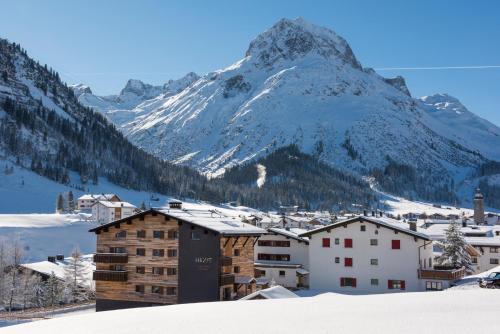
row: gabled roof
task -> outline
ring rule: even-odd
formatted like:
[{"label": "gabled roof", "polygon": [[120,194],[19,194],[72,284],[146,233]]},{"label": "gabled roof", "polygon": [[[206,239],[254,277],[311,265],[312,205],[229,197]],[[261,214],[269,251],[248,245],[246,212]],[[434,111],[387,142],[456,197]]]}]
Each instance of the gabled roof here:
[{"label": "gabled roof", "polygon": [[299,296],[297,295],[291,291],[279,285],[268,288],[260,290],[246,296],[240,299],[241,300],[250,300],[259,297],[266,299],[270,299],[291,298],[296,298]]},{"label": "gabled roof", "polygon": [[247,236],[258,236],[265,234],[266,230],[242,222],[238,218],[225,216],[219,213],[215,213],[209,210],[194,210],[172,209],[150,209],[131,216],[105,224],[99,226],[88,231],[91,232],[97,232],[105,228],[113,226],[149,214],[159,214],[167,217],[176,219],[182,222],[186,222],[218,233],[222,235]]},{"label": "gabled roof", "polygon": [[98,201],[98,204],[100,204],[106,207],[111,208],[117,208],[121,207],[130,208],[136,208],[136,206],[128,202],[122,202],[104,201]]},{"label": "gabled roof", "polygon": [[406,227],[405,224],[393,219],[385,217],[376,217],[360,216],[353,218],[338,222],[300,234],[299,237],[307,237],[317,233],[332,229],[346,225],[357,222],[365,222],[370,223],[390,229],[419,238],[425,240],[431,240],[427,235],[422,233],[413,231]]},{"label": "gabled roof", "polygon": [[84,194],[77,199],[80,200],[109,200],[116,196],[117,199],[120,200],[118,196],[115,194]]},{"label": "gabled roof", "polygon": [[307,237],[303,237],[299,236],[300,234],[305,232],[307,230],[293,228],[288,230],[281,228],[276,228],[272,227],[274,228],[268,228],[267,231],[287,237],[304,243],[309,244],[309,240]]}]

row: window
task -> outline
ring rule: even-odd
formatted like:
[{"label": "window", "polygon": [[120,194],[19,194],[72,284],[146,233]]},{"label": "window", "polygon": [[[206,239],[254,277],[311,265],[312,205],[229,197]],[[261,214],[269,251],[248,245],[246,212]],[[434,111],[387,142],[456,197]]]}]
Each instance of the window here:
[{"label": "window", "polygon": [[115,271],[126,271],[125,266],[123,265],[110,265],[110,270]]},{"label": "window", "polygon": [[279,276],[281,277],[285,277],[286,276],[286,272],[284,270],[280,270],[279,272]]},{"label": "window", "polygon": [[139,256],[145,256],[146,254],[146,252],[144,248],[137,248],[136,251],[136,255]]},{"label": "window", "polygon": [[361,225],[360,227],[360,231],[365,232],[366,230],[366,225]]},{"label": "window", "polygon": [[144,230],[138,230],[137,233],[137,238],[146,238],[146,231]]},{"label": "window", "polygon": [[377,246],[378,244],[378,239],[370,239],[370,245],[373,246]]},{"label": "window", "polygon": [[195,231],[191,231],[191,240],[200,240],[198,233]]},{"label": "window", "polygon": [[173,267],[171,268],[167,268],[167,275],[170,276],[177,275],[177,268]]},{"label": "window", "polygon": [[145,267],[141,266],[137,266],[139,267],[136,267],[136,273],[139,274],[145,274]]},{"label": "window", "polygon": [[442,289],[442,282],[428,281],[426,281],[426,290],[431,291],[441,291]]},{"label": "window", "polygon": [[145,291],[145,286],[143,285],[136,285],[135,287],[135,291],[138,293],[144,293]]},{"label": "window", "polygon": [[351,239],[344,239],[344,247],[347,248],[352,248],[353,246],[353,240]]},{"label": "window", "polygon": [[166,294],[169,295],[177,295],[177,287],[167,287],[166,290]]},{"label": "window", "polygon": [[388,289],[394,289],[405,290],[405,281],[403,280],[388,280]]},{"label": "window", "polygon": [[110,247],[110,253],[116,253],[120,254],[127,253],[126,248],[124,247]]},{"label": "window", "polygon": [[267,254],[259,253],[258,256],[258,260],[273,261],[290,261],[290,255],[288,254]]},{"label": "window", "polygon": [[327,248],[330,247],[330,238],[323,238],[322,241],[322,246],[323,248]]},{"label": "window", "polygon": [[170,240],[174,240],[178,239],[178,234],[176,230],[169,230],[168,233],[168,239]]},{"label": "window", "polygon": [[499,251],[498,252],[498,247],[490,247],[490,253],[498,253]]},{"label": "window", "polygon": [[240,256],[240,250],[238,249],[234,249],[234,256]]},{"label": "window", "polygon": [[428,261],[429,268],[432,268],[432,258],[429,258]]},{"label": "window", "polygon": [[234,273],[240,273],[240,267],[239,266],[235,266],[233,269]]},{"label": "window", "polygon": [[495,258],[490,258],[490,264],[494,264],[497,265],[499,264],[499,259]]},{"label": "window", "polygon": [[339,245],[340,243],[340,239],[339,238],[335,238],[335,245]]},{"label": "window", "polygon": [[379,280],[377,279],[373,279],[373,277],[370,281],[372,286],[378,286],[379,284]]},{"label": "window", "polygon": [[155,275],[163,275],[164,273],[164,268],[160,267],[153,267],[152,270],[152,274]]},{"label": "window", "polygon": [[167,256],[170,257],[177,257],[177,249],[168,249],[167,252]]},{"label": "window", "polygon": [[151,292],[154,294],[163,294],[163,287],[157,286],[152,286],[151,288]]},{"label": "window", "polygon": [[152,254],[155,257],[163,257],[164,255],[164,249],[153,249]]},{"label": "window", "polygon": [[378,265],[378,259],[371,259],[370,262],[371,265],[376,265],[374,266]]},{"label": "window", "polygon": [[290,247],[290,241],[276,240],[259,240],[258,242],[258,246],[267,247]]},{"label": "window", "polygon": [[335,263],[340,263],[340,258],[339,257],[335,257]]},{"label": "window", "polygon": [[126,238],[127,232],[125,231],[119,231],[121,232],[117,232],[115,235],[115,238],[119,239],[123,239]]},{"label": "window", "polygon": [[164,239],[164,231],[153,231],[153,238],[158,239]]},{"label": "window", "polygon": [[344,265],[347,267],[352,267],[353,265],[353,259],[351,258],[345,258],[344,261]]},{"label": "window", "polygon": [[340,286],[343,287],[356,287],[356,278],[342,277],[340,279]]},{"label": "window", "polygon": [[477,257],[472,257],[472,262],[473,264],[477,264],[478,262],[478,261]]},{"label": "window", "polygon": [[400,249],[400,240],[392,240],[391,245],[393,250],[394,249]]}]

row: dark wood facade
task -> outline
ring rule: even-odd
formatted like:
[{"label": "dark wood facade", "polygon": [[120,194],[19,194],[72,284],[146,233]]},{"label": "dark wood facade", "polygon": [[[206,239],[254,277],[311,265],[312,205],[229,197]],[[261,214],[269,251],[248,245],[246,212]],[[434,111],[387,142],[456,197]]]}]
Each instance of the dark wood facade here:
[{"label": "dark wood facade", "polygon": [[94,275],[96,282],[96,311],[132,307],[161,305],[194,302],[229,300],[243,296],[254,291],[255,287],[253,282],[254,270],[253,248],[258,235],[225,235],[190,222],[182,221],[157,210],[151,210],[90,230],[97,234],[97,252],[94,257],[96,268]]}]

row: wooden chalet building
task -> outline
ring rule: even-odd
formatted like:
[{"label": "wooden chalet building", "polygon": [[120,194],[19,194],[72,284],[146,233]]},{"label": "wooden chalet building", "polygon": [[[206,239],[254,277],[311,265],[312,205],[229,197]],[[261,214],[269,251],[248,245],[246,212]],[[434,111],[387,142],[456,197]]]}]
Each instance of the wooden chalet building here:
[{"label": "wooden chalet building", "polygon": [[237,299],[255,291],[254,264],[254,245],[260,235],[267,231],[245,223],[236,217],[228,217],[212,210],[183,210],[181,202],[171,202],[168,209],[151,209],[89,230],[97,234],[97,251],[94,258],[96,269],[93,275],[96,284],[96,311],[124,308]]}]

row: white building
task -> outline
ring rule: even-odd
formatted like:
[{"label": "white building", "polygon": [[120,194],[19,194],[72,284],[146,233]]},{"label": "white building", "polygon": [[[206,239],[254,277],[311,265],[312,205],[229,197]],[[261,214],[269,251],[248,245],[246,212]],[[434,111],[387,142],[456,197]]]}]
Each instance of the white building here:
[{"label": "white building", "polygon": [[292,229],[269,228],[267,234],[261,236],[254,248],[255,270],[261,274],[258,280],[259,285],[264,285],[274,282],[279,285],[289,288],[307,287],[309,284],[309,261],[308,246],[309,242],[307,237],[300,237],[299,234],[307,231],[306,230],[291,228]]},{"label": "white building", "polygon": [[428,236],[422,233],[416,232],[416,225],[411,226],[386,217],[372,217],[362,216],[339,222],[301,234],[300,237],[309,237],[309,267],[310,271],[309,284],[311,289],[325,290],[351,294],[374,293],[382,293],[407,291],[439,290],[448,286],[450,280],[463,277],[464,270],[433,270],[433,251],[432,242]]},{"label": "white building", "polygon": [[99,201],[107,201],[116,202],[120,201],[120,199],[117,195],[113,194],[86,194],[78,198],[78,201],[77,206],[78,210],[91,210],[93,205]]},{"label": "white building", "polygon": [[92,206],[92,219],[101,224],[106,224],[116,220],[122,219],[132,215],[137,208],[130,203],[126,202],[99,201]]}]

